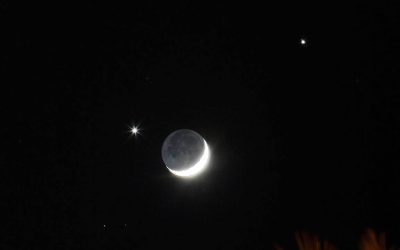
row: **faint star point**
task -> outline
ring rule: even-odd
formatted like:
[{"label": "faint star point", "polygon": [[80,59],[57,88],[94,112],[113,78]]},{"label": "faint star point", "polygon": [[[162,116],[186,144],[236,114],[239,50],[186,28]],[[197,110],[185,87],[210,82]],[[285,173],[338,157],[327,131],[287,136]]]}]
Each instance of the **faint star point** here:
[{"label": "faint star point", "polygon": [[300,38],[300,44],[303,45],[303,46],[307,44],[307,43],[306,39],[302,38],[301,40]]}]

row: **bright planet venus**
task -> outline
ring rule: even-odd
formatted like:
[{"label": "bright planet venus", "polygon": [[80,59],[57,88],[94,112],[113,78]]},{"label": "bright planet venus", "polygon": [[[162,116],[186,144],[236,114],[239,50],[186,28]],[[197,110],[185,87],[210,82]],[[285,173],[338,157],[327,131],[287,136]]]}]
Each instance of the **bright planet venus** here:
[{"label": "bright planet venus", "polygon": [[161,151],[162,155],[162,159],[169,171],[175,175],[182,177],[191,177],[196,175],[203,171],[207,166],[210,154],[208,146],[204,138],[195,131],[187,129],[180,129],[173,132],[164,140]]}]

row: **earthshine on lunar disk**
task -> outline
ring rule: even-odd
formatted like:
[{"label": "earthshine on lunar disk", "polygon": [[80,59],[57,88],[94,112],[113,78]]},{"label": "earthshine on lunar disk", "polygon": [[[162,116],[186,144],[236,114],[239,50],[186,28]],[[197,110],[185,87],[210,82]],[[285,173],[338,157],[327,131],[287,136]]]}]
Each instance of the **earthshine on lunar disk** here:
[{"label": "earthshine on lunar disk", "polygon": [[209,149],[207,144],[203,137],[194,131],[187,129],[181,129],[173,132],[166,138],[162,146],[162,158],[169,171],[175,175],[182,177],[190,177],[196,175],[206,168],[210,155]]}]

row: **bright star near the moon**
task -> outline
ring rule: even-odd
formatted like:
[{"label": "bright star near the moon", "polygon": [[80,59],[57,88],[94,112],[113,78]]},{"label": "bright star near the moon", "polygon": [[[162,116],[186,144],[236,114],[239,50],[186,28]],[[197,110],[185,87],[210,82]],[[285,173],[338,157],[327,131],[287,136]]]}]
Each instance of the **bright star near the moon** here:
[{"label": "bright star near the moon", "polygon": [[139,130],[138,129],[138,128],[134,126],[131,130],[132,134],[137,134]]},{"label": "bright star near the moon", "polygon": [[134,125],[134,127],[133,125],[130,129],[131,134],[134,135],[140,134],[140,132],[138,131],[140,131],[139,127]]}]

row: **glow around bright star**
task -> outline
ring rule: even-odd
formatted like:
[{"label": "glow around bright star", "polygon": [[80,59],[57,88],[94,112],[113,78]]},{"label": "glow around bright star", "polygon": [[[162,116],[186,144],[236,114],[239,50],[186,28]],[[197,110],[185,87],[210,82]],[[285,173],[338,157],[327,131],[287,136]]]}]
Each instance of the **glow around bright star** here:
[{"label": "glow around bright star", "polygon": [[304,39],[300,39],[300,44],[302,45],[306,45],[307,41],[303,38]]},{"label": "glow around bright star", "polygon": [[198,174],[203,171],[206,167],[208,163],[210,156],[210,154],[208,146],[205,140],[204,141],[205,147],[204,152],[200,160],[194,165],[188,169],[186,170],[178,171],[170,169],[167,167],[170,172],[178,176],[183,177],[192,177]]}]

